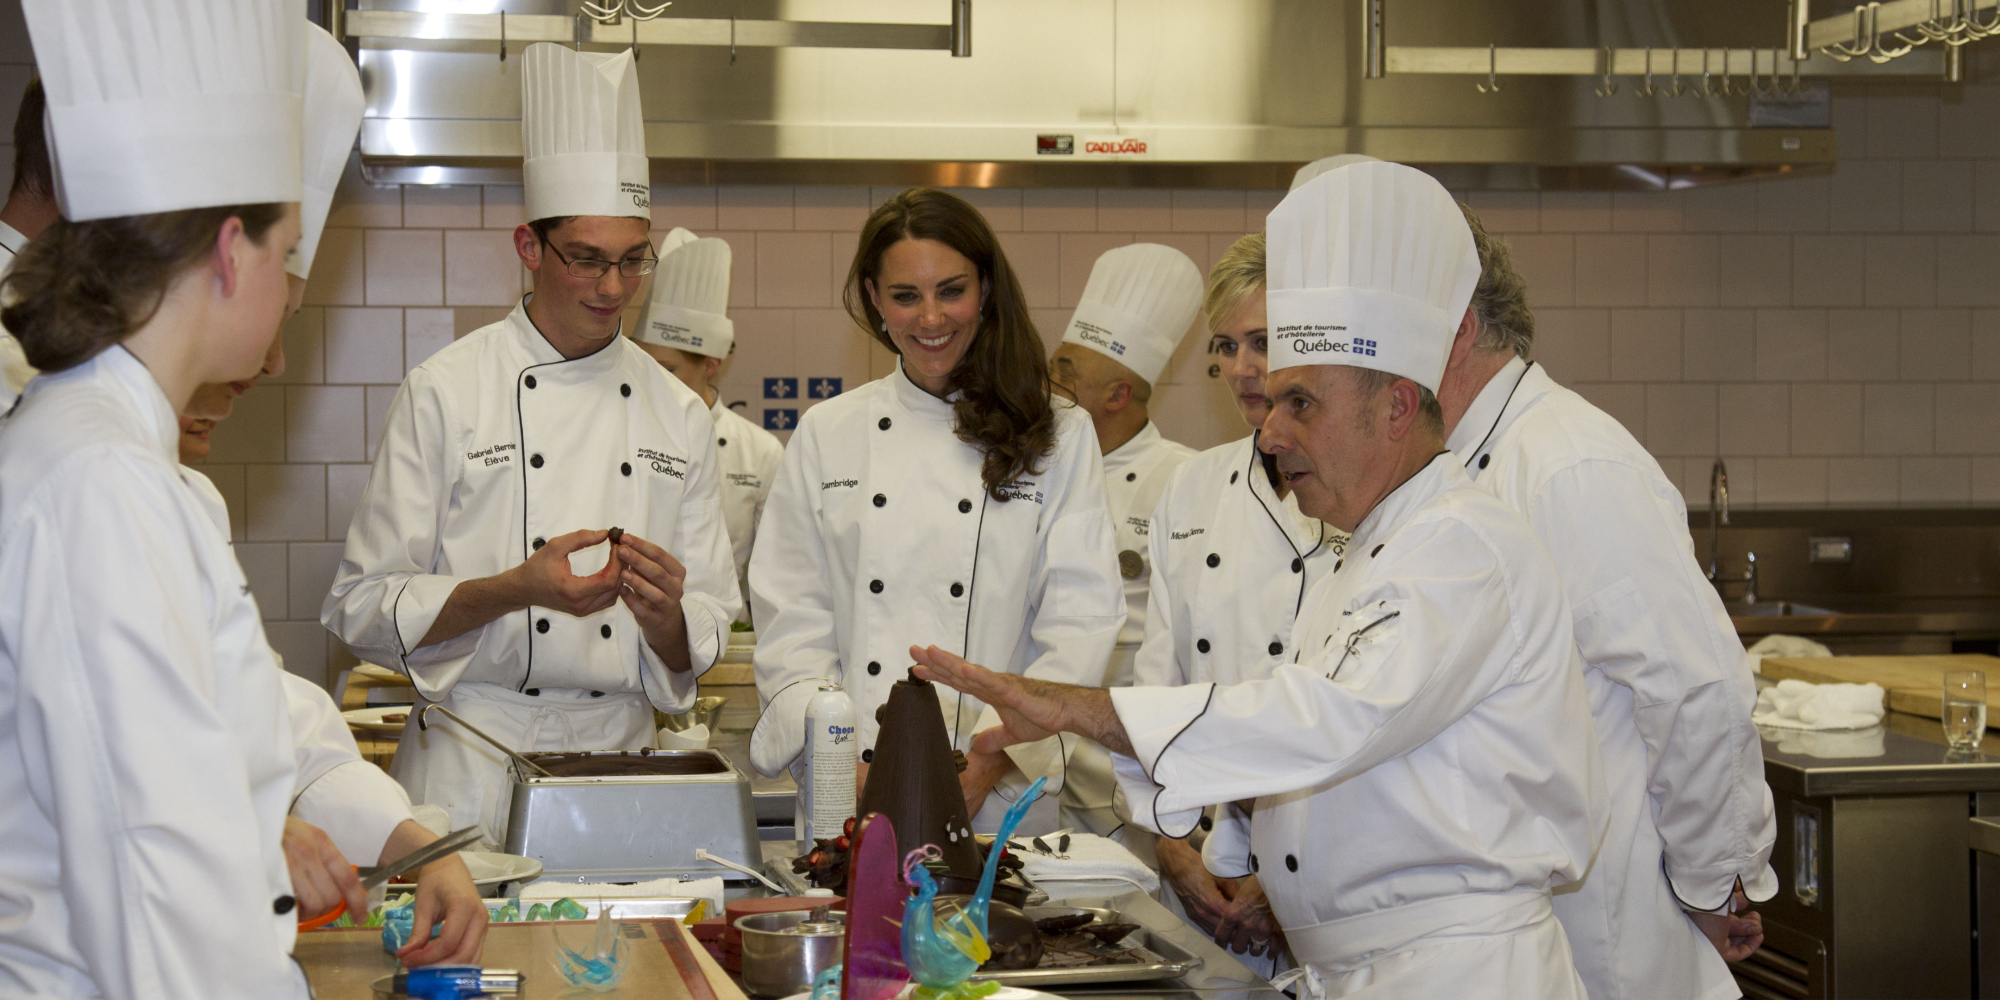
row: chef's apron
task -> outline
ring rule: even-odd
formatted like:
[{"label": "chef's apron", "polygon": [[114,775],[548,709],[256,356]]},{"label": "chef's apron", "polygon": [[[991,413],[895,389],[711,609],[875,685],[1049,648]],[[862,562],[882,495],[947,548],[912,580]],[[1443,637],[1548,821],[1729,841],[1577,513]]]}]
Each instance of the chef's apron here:
[{"label": "chef's apron", "polygon": [[1403,998],[1588,1000],[1546,890],[1523,889],[1505,893],[1470,893],[1351,916],[1309,927],[1286,929],[1287,940],[1300,967],[1273,980],[1280,988],[1297,980],[1301,1000],[1334,997]]},{"label": "chef's apron", "polygon": [[[590,691],[541,688],[539,696],[530,696],[499,685],[461,680],[439,704],[518,752],[642,749],[655,746],[652,706],[643,695],[632,693],[592,697]],[[504,753],[440,714],[433,714],[424,728],[416,720],[429,702],[420,697],[402,734],[390,772],[415,801],[439,805],[449,814],[453,830],[478,823],[486,849],[505,849],[514,768]]]}]

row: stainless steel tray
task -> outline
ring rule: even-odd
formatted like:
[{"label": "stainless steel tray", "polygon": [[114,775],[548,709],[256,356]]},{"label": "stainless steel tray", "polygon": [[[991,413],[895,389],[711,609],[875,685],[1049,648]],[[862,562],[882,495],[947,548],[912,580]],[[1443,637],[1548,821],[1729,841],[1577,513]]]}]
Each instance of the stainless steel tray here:
[{"label": "stainless steel tray", "polygon": [[[698,898],[658,896],[652,897],[607,897],[585,896],[590,884],[578,884],[579,893],[569,897],[586,909],[585,919],[595,919],[601,906],[611,906],[614,920],[662,918],[684,919],[705,901]],[[497,910],[509,900],[493,899],[487,901],[489,911]],[[536,900],[520,907],[524,912],[535,902],[553,903],[553,900]]]},{"label": "stainless steel tray", "polygon": [[[1027,988],[1154,981],[1177,978],[1201,966],[1204,960],[1169,940],[1153,934],[1142,925],[1120,943],[1134,945],[1142,961],[1138,963],[1063,969],[1035,969],[975,973],[971,978],[976,981],[990,981]],[[1100,922],[1119,923],[1122,913],[1114,909],[1087,907],[1030,906],[1023,911],[1031,918],[1039,919],[1066,913],[1091,912]]]}]

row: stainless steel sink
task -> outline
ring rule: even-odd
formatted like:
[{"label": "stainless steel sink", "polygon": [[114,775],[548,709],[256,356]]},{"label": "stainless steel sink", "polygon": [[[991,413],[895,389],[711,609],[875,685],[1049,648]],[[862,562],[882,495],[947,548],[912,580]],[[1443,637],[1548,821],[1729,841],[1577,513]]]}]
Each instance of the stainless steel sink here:
[{"label": "stainless steel sink", "polygon": [[1779,600],[1780,601],[1761,601],[1749,604],[1737,603],[1727,603],[1726,607],[1730,617],[1828,616],[1839,614],[1834,610],[1822,607]]}]

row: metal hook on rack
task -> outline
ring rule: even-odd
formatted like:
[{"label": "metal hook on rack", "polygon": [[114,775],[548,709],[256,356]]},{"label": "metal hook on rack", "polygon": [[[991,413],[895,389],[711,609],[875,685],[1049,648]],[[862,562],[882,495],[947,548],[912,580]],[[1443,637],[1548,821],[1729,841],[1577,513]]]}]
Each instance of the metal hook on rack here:
[{"label": "metal hook on rack", "polygon": [[1792,62],[1791,80],[1789,86],[1785,92],[1787,96],[1799,96],[1802,92],[1802,86],[1800,76],[1800,68],[1802,60],[1794,58]]},{"label": "metal hook on rack", "polygon": [[1600,84],[1595,90],[1595,94],[1600,97],[1608,97],[1614,95],[1618,89],[1618,84],[1613,81],[1612,74],[1614,59],[1614,50],[1606,46],[1602,51],[1602,80]]},{"label": "metal hook on rack", "polygon": [[1967,31],[1973,38],[1980,39],[2000,34],[2000,4],[1995,4],[1995,18],[1990,22],[1981,20],[1977,15],[1977,3],[1971,3],[1972,9],[1968,12],[1967,21]]},{"label": "metal hook on rack", "polygon": [[607,7],[588,0],[583,0],[579,7],[580,13],[588,16],[597,22],[609,24],[617,21],[623,6],[622,0],[618,0]]},{"label": "metal hook on rack", "polygon": [[1780,92],[1780,84],[1778,78],[1778,50],[1771,50],[1771,67],[1767,77],[1769,84],[1759,82],[1760,75],[1758,67],[1758,51],[1753,49],[1751,53],[1752,62],[1749,85],[1749,93],[1764,97],[1777,97]]},{"label": "metal hook on rack", "polygon": [[672,6],[673,0],[666,0],[656,7],[645,7],[636,0],[623,0],[625,10],[634,17],[640,20],[650,20],[659,17],[668,7]]},{"label": "metal hook on rack", "polygon": [[1853,10],[1853,35],[1851,41],[1845,44],[1837,43],[1822,47],[1821,51],[1840,62],[1846,62],[1856,57],[1866,55],[1870,48],[1869,44],[1864,44],[1865,25],[1869,17],[1867,5],[1857,5]]},{"label": "metal hook on rack", "polygon": [[1667,91],[1670,96],[1677,97],[1684,96],[1690,89],[1682,84],[1678,67],[1678,59],[1679,49],[1676,47],[1671,50],[1672,60],[1672,76],[1671,83]]},{"label": "metal hook on rack", "polygon": [[1883,64],[1910,52],[1916,45],[1907,43],[1898,49],[1891,49],[1883,46],[1880,28],[1880,11],[1881,3],[1877,0],[1872,0],[1869,5],[1870,19],[1870,44],[1867,58],[1874,63]]},{"label": "metal hook on rack", "polygon": [[499,28],[500,39],[499,52],[499,60],[503,65],[506,61],[507,57],[506,28],[505,11],[500,11]]},{"label": "metal hook on rack", "polygon": [[1635,89],[1635,96],[1650,97],[1655,96],[1656,90],[1653,81],[1652,60],[1651,55],[1652,51],[1651,47],[1646,47],[1644,51],[1645,64],[1643,78],[1643,84]]},{"label": "metal hook on rack", "polygon": [[1700,84],[1692,90],[1697,96],[1704,97],[1715,96],[1715,92],[1711,86],[1710,56],[1712,50],[1706,48],[1702,50],[1703,58],[1702,74]]},{"label": "metal hook on rack", "polygon": [[1489,44],[1489,78],[1486,84],[1476,84],[1476,89],[1483,94],[1497,93],[1502,89],[1497,80],[1497,47],[1493,44]]}]

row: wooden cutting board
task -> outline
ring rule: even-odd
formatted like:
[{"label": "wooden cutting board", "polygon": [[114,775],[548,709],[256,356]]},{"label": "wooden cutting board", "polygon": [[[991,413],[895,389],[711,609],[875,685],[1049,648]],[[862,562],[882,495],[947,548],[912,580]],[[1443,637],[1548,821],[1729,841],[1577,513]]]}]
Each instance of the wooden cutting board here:
[{"label": "wooden cutting board", "polygon": [[1888,710],[1942,719],[1942,678],[1946,671],[1982,670],[1988,678],[1989,725],[2000,725],[2000,667],[2000,658],[1978,654],[1954,655],[1821,657],[1817,658],[1764,658],[1761,669],[1764,676],[1774,680],[1794,679],[1814,683],[1875,683],[1886,689]]},{"label": "wooden cutting board", "polygon": [[[577,996],[658,1000],[746,1000],[745,996],[679,921],[669,919],[622,921],[628,969],[617,988],[602,994],[571,986],[556,969],[556,927],[572,948],[589,944],[595,921],[534,922],[490,925],[480,960],[483,967],[516,969],[526,976],[517,1000],[572,1000]],[[378,1000],[370,984],[397,971],[397,961],[382,950],[380,928],[340,928],[301,933],[294,951],[320,1000]]]}]

